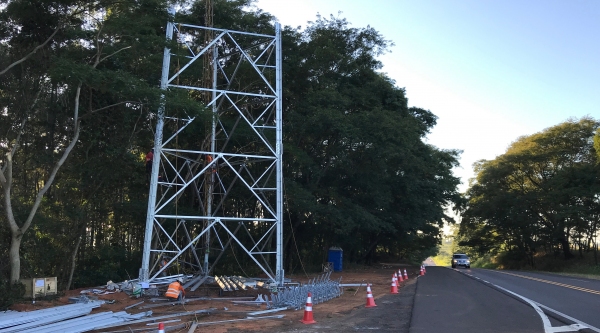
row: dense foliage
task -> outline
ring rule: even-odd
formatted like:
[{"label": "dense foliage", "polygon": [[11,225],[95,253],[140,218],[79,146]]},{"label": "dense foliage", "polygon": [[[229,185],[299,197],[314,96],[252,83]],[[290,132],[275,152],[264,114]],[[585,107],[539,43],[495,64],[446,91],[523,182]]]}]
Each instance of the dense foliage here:
[{"label": "dense foliage", "polygon": [[567,259],[573,258],[575,249],[582,254],[597,248],[596,239],[600,222],[600,167],[597,150],[599,122],[591,118],[585,118],[578,120],[570,120],[533,135],[520,138],[509,147],[506,153],[490,161],[480,161],[477,166],[477,176],[467,193],[469,201],[460,228],[461,245],[470,246],[480,253],[501,253],[504,258],[515,265],[535,265],[535,256],[539,253],[553,253]]},{"label": "dense foliage", "polygon": [[[160,98],[158,85],[165,42],[166,2],[157,0],[137,1],[13,0],[1,12],[0,41],[0,149],[1,177],[0,260],[2,275],[9,277],[11,244],[19,242],[20,276],[58,276],[61,288],[98,284],[135,277],[139,268],[148,192],[143,157],[153,142],[152,120]],[[288,271],[297,269],[299,260],[310,267],[320,267],[330,246],[341,246],[349,262],[371,263],[385,255],[420,260],[435,251],[443,221],[451,221],[444,209],[461,201],[457,188],[459,181],[450,170],[457,165],[458,151],[439,150],[423,141],[437,119],[430,111],[408,107],[405,92],[383,73],[377,57],[391,45],[374,28],[353,28],[344,19],[319,17],[303,31],[287,27],[283,31],[284,83],[285,264]],[[214,25],[239,30],[273,33],[272,16],[250,6],[248,0],[214,1]],[[205,112],[198,96],[170,90],[166,97],[168,110],[201,116]],[[204,3],[186,1],[176,20],[202,25]],[[198,125],[198,138],[182,137],[182,143],[200,144],[206,135]]]}]

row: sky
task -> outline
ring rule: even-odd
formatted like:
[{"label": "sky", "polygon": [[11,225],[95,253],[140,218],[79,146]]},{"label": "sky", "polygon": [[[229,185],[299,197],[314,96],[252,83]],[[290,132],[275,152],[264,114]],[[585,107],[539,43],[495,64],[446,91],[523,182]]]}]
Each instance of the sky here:
[{"label": "sky", "polygon": [[314,21],[317,15],[343,17],[355,28],[371,26],[395,44],[388,53],[378,58],[384,65],[382,71],[395,81],[398,87],[405,88],[409,105],[430,110],[438,117],[437,125],[427,137],[427,142],[441,149],[461,149],[460,167],[453,171],[464,182],[459,188],[462,193],[467,189],[469,179],[475,176],[472,166],[474,162],[483,159],[491,160],[505,152],[509,145],[521,136],[530,135],[573,118],[589,116],[600,120],[600,0],[505,0],[501,1],[483,0],[367,0],[257,0],[255,6],[275,16],[282,25],[306,27],[308,21]]}]

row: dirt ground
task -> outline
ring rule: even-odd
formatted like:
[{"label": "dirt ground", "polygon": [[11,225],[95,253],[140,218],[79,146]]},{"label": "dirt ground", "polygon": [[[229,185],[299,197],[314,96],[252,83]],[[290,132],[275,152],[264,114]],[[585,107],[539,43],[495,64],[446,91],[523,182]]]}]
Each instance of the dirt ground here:
[{"label": "dirt ground", "polygon": [[[221,292],[215,287],[201,288],[194,292],[187,292],[186,298],[205,297],[210,299],[174,305],[164,301],[153,302],[151,297],[134,298],[123,292],[96,296],[100,299],[111,302],[93,310],[92,313],[111,311],[115,312],[122,311],[133,314],[152,310],[152,317],[173,313],[188,312],[206,309],[212,309],[209,315],[183,316],[164,320],[180,320],[165,323],[165,332],[188,332],[193,320],[204,323],[196,328],[195,332],[236,333],[243,332],[341,332],[358,327],[380,331],[407,332],[410,318],[418,268],[402,264],[378,265],[332,273],[331,279],[336,280],[342,277],[341,284],[358,284],[363,283],[363,287],[345,287],[344,292],[340,297],[313,306],[313,316],[317,324],[307,325],[300,323],[305,310],[289,310],[266,314],[262,316],[277,315],[285,315],[280,319],[267,319],[206,324],[210,322],[226,321],[247,318],[247,312],[266,310],[265,305],[235,305],[232,300],[222,298],[247,297],[256,297],[258,293],[269,294],[266,290],[256,290],[245,292]],[[55,306],[69,304],[67,298],[80,295],[81,290],[74,290],[54,301],[39,301],[34,304],[30,303],[17,304],[11,309],[21,311],[28,311]],[[157,326],[148,323],[116,327],[94,332],[157,332]],[[406,269],[409,279],[400,283],[398,296],[390,294],[391,276],[400,269]],[[377,308],[365,308],[366,300],[366,283],[370,283],[374,299],[377,304]],[[305,282],[316,276],[285,276],[295,282]],[[124,308],[142,301],[145,302],[126,310]]]}]

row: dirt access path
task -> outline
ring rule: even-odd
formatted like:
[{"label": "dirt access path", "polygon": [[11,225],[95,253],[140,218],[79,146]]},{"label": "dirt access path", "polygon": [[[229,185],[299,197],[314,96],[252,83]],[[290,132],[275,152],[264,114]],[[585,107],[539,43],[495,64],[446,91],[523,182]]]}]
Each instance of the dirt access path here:
[{"label": "dirt access path", "polygon": [[[184,305],[179,304],[160,306],[149,297],[134,298],[122,292],[97,297],[110,303],[93,310],[92,313],[111,311],[115,312],[124,311],[133,314],[151,310],[154,317],[176,313],[213,309],[209,315],[181,316],[174,318],[181,320],[165,324],[165,332],[188,333],[193,320],[206,324],[198,326],[195,332],[228,333],[255,332],[345,332],[359,328],[373,331],[408,332],[418,272],[418,267],[401,264],[384,264],[386,265],[368,266],[358,269],[349,269],[331,274],[331,280],[337,280],[341,277],[341,284],[357,284],[364,283],[362,287],[346,287],[342,296],[320,304],[313,305],[313,317],[317,324],[305,325],[299,321],[303,318],[304,310],[288,310],[264,315],[285,315],[280,319],[268,319],[219,323],[206,325],[207,322],[225,321],[246,318],[248,312],[266,310],[265,306],[236,305],[230,300],[221,299],[217,288],[201,290],[186,293],[188,298],[209,296],[211,300],[205,300],[190,302]],[[27,311],[67,304],[69,297],[80,295],[80,290],[73,290],[55,301],[17,304],[13,306],[13,310]],[[149,326],[145,324],[115,327],[93,332],[157,332],[157,326]],[[407,270],[409,279],[400,283],[399,294],[390,294],[391,277],[398,269]],[[374,299],[378,307],[366,308],[366,283],[370,283]],[[321,274],[310,276],[285,276],[295,282],[304,282]],[[256,297],[257,293],[254,291],[246,296]],[[145,302],[137,306],[129,307],[141,301]]]},{"label": "dirt access path", "polygon": [[[217,332],[221,333],[262,332],[343,332],[368,330],[370,331],[408,333],[412,311],[413,300],[416,288],[418,272],[416,267],[392,264],[379,267],[371,267],[360,270],[351,270],[332,274],[332,279],[342,278],[342,284],[368,282],[372,284],[372,291],[377,307],[366,308],[366,287],[346,287],[343,296],[324,303],[313,305],[313,316],[316,324],[306,325],[300,322],[304,314],[303,310],[290,310],[277,313],[286,314],[284,318],[276,320],[255,321],[200,328],[195,332]],[[399,269],[407,270],[409,279],[400,283],[399,294],[390,294],[391,275]]]}]

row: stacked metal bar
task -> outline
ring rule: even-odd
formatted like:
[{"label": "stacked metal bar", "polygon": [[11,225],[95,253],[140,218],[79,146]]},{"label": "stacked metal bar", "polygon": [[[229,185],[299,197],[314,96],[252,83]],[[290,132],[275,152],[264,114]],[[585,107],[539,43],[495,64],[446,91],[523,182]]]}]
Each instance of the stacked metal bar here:
[{"label": "stacked metal bar", "polygon": [[250,288],[252,289],[257,287],[257,285],[262,285],[255,280],[241,277],[242,276],[229,276],[231,277],[223,276],[220,277],[215,275],[214,279],[215,281],[223,291],[227,291],[246,290]]},{"label": "stacked metal bar", "polygon": [[103,326],[112,323],[123,322],[138,319],[151,314],[152,312],[130,315],[125,312],[112,313],[111,311],[92,315],[88,315],[93,309],[98,307],[105,302],[102,301],[90,301],[92,302],[74,304],[39,310],[28,312],[13,312],[0,314],[0,333],[11,333],[15,332],[24,333],[45,333],[49,332],[72,333],[77,333],[92,330],[97,327]]}]

